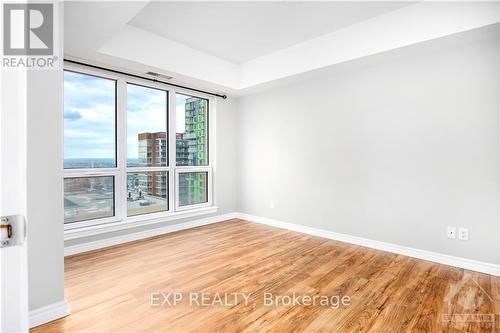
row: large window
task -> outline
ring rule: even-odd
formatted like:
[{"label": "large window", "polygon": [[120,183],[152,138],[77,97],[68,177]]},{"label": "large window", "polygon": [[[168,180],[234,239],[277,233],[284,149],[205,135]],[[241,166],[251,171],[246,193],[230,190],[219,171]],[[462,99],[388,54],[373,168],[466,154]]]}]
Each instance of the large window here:
[{"label": "large window", "polygon": [[105,71],[98,71],[84,67],[71,67],[64,71],[64,191],[65,229],[72,229],[97,224],[145,220],[178,215],[190,210],[198,210],[213,206],[212,197],[212,171],[210,153],[210,120],[209,97],[190,95],[184,91],[170,89],[166,86]]}]

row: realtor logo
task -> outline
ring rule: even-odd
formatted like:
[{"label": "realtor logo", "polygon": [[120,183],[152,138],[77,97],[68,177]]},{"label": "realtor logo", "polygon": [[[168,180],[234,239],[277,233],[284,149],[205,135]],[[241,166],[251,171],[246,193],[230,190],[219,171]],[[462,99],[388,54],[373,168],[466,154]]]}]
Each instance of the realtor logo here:
[{"label": "realtor logo", "polygon": [[53,55],[54,34],[53,15],[53,4],[47,4],[32,3],[28,4],[4,4],[3,9],[3,20],[4,24],[3,29],[3,48],[5,56],[48,56]]},{"label": "realtor logo", "polygon": [[491,294],[480,285],[471,273],[465,271],[461,280],[450,285],[447,293],[443,301],[447,304],[447,313],[442,313],[442,320],[443,324],[449,327],[455,328],[455,324],[461,327],[465,324],[479,323],[481,328],[481,332],[497,332],[500,327],[500,323],[495,320],[495,314],[488,311],[488,309],[493,309],[495,302]]}]

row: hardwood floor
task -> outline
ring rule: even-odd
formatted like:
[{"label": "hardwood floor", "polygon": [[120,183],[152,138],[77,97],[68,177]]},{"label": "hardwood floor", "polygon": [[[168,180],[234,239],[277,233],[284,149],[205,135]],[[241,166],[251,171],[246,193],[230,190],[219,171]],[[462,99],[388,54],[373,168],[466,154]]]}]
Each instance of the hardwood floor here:
[{"label": "hardwood floor", "polygon": [[[71,316],[34,328],[32,332],[233,332],[500,332],[500,278],[371,249],[238,220],[224,222],[169,234],[66,258],[65,267],[66,296],[71,310]],[[289,296],[295,293],[302,298],[299,305],[287,306],[286,297],[276,306],[265,304],[265,297]],[[225,293],[249,293],[248,305],[241,294],[236,301],[230,296],[227,304],[219,304],[217,296],[223,297]],[[183,293],[177,305],[173,304],[173,293],[168,299],[171,304],[157,305],[165,301],[168,292]],[[308,305],[307,296],[311,299],[315,296],[318,301],[322,295],[330,297],[328,303]],[[208,303],[216,302],[215,306],[203,305],[201,292],[206,292]],[[336,308],[336,296],[351,300]],[[197,295],[200,304],[188,302]]]}]

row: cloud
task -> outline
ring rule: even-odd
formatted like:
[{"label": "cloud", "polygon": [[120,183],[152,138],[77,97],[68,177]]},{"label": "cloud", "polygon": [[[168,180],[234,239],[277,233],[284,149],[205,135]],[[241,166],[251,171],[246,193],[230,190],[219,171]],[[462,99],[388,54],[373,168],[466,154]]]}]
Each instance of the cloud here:
[{"label": "cloud", "polygon": [[64,119],[71,120],[77,120],[83,117],[81,115],[78,111],[65,110],[64,113]]}]

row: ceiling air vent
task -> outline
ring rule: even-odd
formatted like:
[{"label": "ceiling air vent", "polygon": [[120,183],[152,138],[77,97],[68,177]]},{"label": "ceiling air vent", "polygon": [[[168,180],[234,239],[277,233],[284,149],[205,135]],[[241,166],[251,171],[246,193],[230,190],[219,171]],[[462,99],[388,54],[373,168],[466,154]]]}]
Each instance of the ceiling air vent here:
[{"label": "ceiling air vent", "polygon": [[149,71],[145,74],[152,76],[156,78],[162,78],[168,80],[174,79],[173,78],[173,77],[150,71]]}]

